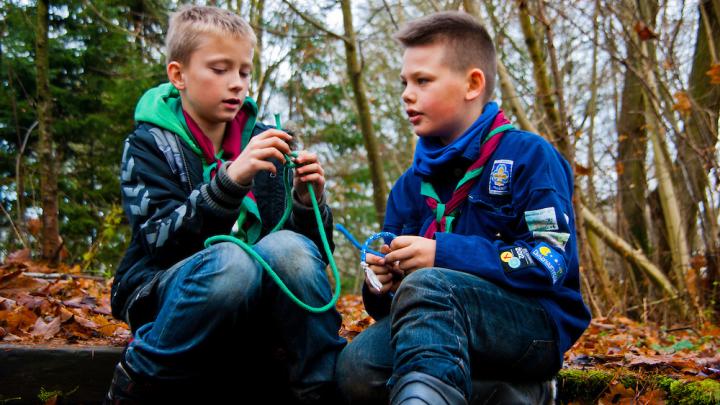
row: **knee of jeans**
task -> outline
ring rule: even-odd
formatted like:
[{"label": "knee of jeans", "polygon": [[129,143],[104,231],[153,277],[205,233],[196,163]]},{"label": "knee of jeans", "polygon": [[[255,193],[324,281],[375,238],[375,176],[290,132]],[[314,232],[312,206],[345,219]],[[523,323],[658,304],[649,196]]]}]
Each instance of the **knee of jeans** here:
[{"label": "knee of jeans", "polygon": [[396,294],[412,292],[425,289],[430,289],[435,290],[439,288],[443,288],[447,285],[447,281],[443,274],[443,270],[436,268],[424,268],[415,271],[403,279],[403,280]]},{"label": "knee of jeans", "polygon": [[305,280],[311,277],[315,277],[320,274],[325,275],[322,271],[325,267],[322,257],[313,242],[303,235],[287,230],[283,230],[271,234],[265,237],[258,245],[258,249],[261,254],[267,261],[275,263],[274,270],[279,273],[283,273],[281,277],[292,279]]},{"label": "knee of jeans", "polygon": [[278,256],[285,256],[290,257],[311,255],[317,252],[317,248],[313,242],[305,236],[295,232],[287,230],[281,230],[270,234],[263,238],[259,244],[264,252],[269,255]]},{"label": "knee of jeans", "polygon": [[221,243],[213,246],[213,250],[209,253],[215,256],[211,260],[215,261],[215,265],[210,265],[201,270],[209,281],[207,301],[208,307],[221,310],[225,308],[229,310],[236,310],[238,306],[238,301],[244,302],[254,299],[260,293],[261,281],[260,271],[248,255],[238,246],[232,243]]}]

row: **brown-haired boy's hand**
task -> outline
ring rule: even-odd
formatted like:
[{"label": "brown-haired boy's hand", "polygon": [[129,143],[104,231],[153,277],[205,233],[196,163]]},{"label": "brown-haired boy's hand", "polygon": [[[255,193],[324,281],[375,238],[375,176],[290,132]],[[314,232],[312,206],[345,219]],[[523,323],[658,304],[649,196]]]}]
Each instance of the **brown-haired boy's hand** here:
[{"label": "brown-haired boy's hand", "polygon": [[295,170],[294,182],[293,186],[301,203],[308,206],[312,204],[307,185],[312,184],[316,198],[319,200],[324,192],[324,183],[325,185],[324,171],[315,153],[304,151],[300,151],[294,161],[298,166]]},{"label": "brown-haired boy's hand", "polygon": [[249,185],[256,174],[262,170],[266,170],[276,174],[276,167],[270,159],[275,158],[284,163],[285,161],[284,154],[290,154],[290,148],[288,143],[292,138],[288,133],[275,129],[269,129],[253,137],[237,158],[228,166],[227,171],[230,178],[238,184]]},{"label": "brown-haired boy's hand", "polygon": [[404,235],[396,237],[391,243],[390,246],[391,251],[384,258],[385,262],[393,263],[396,262],[399,269],[407,275],[418,269],[430,267],[434,266],[436,249],[436,240],[418,236]]},{"label": "brown-haired boy's hand", "polygon": [[[384,258],[368,253],[366,255],[366,262],[382,285],[382,287],[379,291],[375,289],[366,276],[365,281],[370,291],[378,295],[396,291],[400,284],[404,275],[395,262],[386,262]],[[391,252],[391,248],[385,243],[380,249],[381,253],[386,254]]]}]

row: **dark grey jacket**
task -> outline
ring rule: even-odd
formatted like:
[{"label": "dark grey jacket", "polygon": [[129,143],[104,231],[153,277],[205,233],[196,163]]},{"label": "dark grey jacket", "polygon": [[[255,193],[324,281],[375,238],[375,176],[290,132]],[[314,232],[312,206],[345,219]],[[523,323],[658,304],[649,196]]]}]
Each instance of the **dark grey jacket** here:
[{"label": "dark grey jacket", "polygon": [[[171,132],[147,123],[140,123],[126,140],[122,157],[121,174],[122,204],[132,229],[132,240],[116,272],[112,288],[111,306],[114,316],[131,324],[133,330],[154,316],[153,308],[142,306],[132,309],[132,321],[127,317],[130,304],[151,294],[156,283],[156,275],[204,248],[204,241],[212,235],[229,234],[238,216],[242,199],[251,189],[255,195],[262,222],[262,236],[267,235],[280,219],[285,208],[284,181],[280,162],[275,162],[278,175],[272,175],[266,171],[258,172],[251,187],[243,187],[231,181],[225,170],[227,163],[209,183],[203,183],[203,167],[201,157],[195,154],[184,141]],[[303,234],[314,241],[327,261],[312,208],[302,204],[293,197],[292,213],[283,228]],[[332,241],[332,213],[321,195],[320,209],[324,226],[331,248],[335,248]],[[256,124],[253,136],[269,128],[261,124]]]}]

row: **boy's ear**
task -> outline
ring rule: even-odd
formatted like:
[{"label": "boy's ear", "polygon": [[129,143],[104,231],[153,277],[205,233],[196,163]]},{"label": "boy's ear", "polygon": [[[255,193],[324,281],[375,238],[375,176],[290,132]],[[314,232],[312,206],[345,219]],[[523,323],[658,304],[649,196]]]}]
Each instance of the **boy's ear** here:
[{"label": "boy's ear", "polygon": [[484,73],[481,69],[475,68],[469,71],[467,75],[467,89],[465,98],[467,101],[471,101],[479,97],[482,97],[485,91],[486,82]]},{"label": "boy's ear", "polygon": [[185,86],[185,82],[182,68],[182,64],[176,61],[173,61],[168,64],[166,68],[167,74],[169,81],[173,84],[176,89],[180,90],[184,90]]}]

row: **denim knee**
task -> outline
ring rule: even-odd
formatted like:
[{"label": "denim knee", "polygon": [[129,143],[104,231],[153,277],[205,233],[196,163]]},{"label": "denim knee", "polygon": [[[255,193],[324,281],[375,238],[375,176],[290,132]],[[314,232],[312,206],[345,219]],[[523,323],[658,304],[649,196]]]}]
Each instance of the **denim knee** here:
[{"label": "denim knee", "polygon": [[[421,298],[430,294],[449,294],[452,284],[444,274],[446,270],[438,268],[423,268],[415,271],[403,279],[396,293],[396,296],[409,294],[416,298]],[[393,303],[402,301],[394,298]]]},{"label": "denim knee", "polygon": [[303,235],[287,230],[282,230],[270,234],[262,239],[255,247],[256,251],[266,260],[271,267],[288,285],[295,284],[312,279],[319,276],[326,278],[324,271],[325,265],[317,247],[311,240]]},{"label": "denim knee", "polygon": [[261,291],[261,276],[260,269],[245,251],[238,245],[228,242],[224,242],[212,246],[206,250],[203,264],[192,277],[199,282],[203,279],[207,279],[207,307],[224,312],[233,312],[244,306],[248,306],[258,298]]}]

